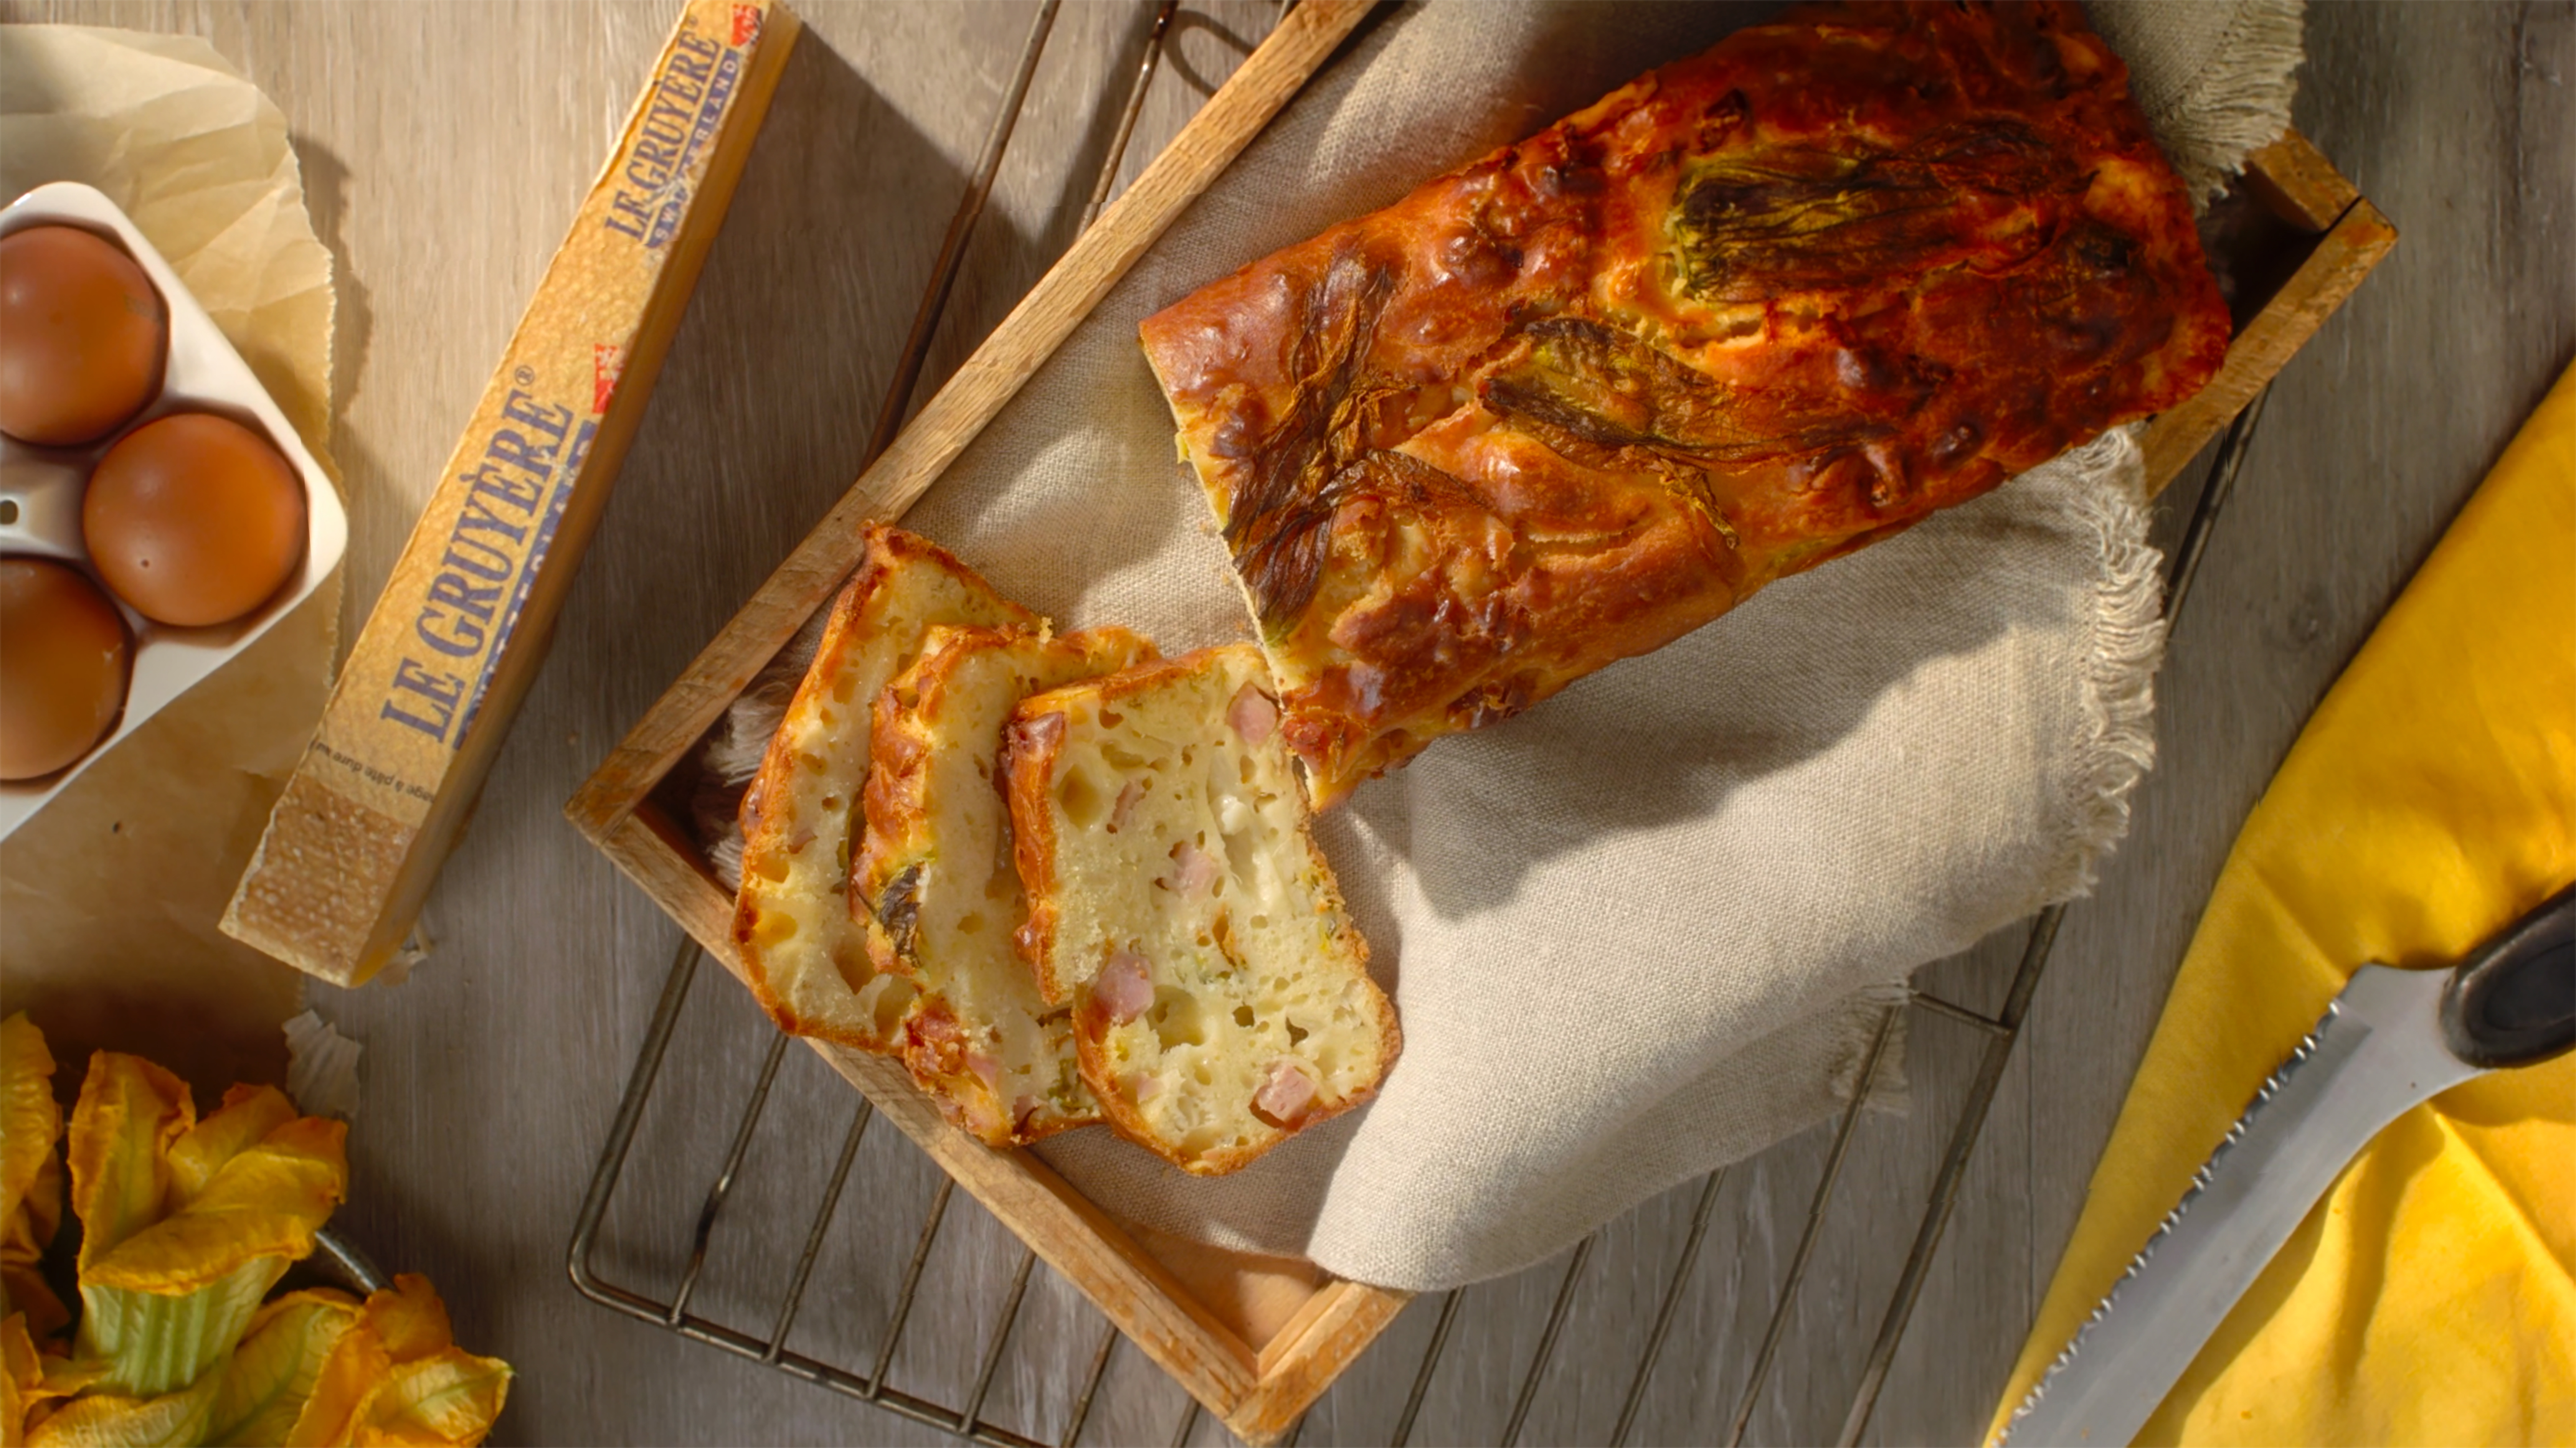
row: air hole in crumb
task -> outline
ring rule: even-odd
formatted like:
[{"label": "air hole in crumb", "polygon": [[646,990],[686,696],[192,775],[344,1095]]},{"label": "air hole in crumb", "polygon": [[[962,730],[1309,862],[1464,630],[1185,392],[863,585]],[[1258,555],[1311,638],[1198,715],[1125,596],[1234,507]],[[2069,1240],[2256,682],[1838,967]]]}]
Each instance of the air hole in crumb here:
[{"label": "air hole in crumb", "polygon": [[1112,767],[1122,771],[1132,772],[1146,766],[1146,759],[1114,743],[1107,743],[1102,746],[1102,756]]},{"label": "air hole in crumb", "polygon": [[1098,718],[1101,725],[1107,728],[1117,728],[1124,724],[1124,716],[1116,711],[1108,708],[1104,708],[1099,711]]},{"label": "air hole in crumb", "polygon": [[1233,1019],[1238,1026],[1247,1029],[1253,1027],[1255,1023],[1255,1014],[1248,1005],[1238,1005],[1233,1012]]},{"label": "air hole in crumb", "polygon": [[1205,1045],[1205,1034],[1198,1001],[1187,993],[1168,987],[1158,988],[1156,999],[1148,1014],[1161,1049],[1168,1052],[1184,1045]]},{"label": "air hole in crumb", "polygon": [[1287,1029],[1288,1041],[1292,1048],[1304,1041],[1310,1033],[1293,1021],[1288,1022]]},{"label": "air hole in crumb", "polygon": [[1109,802],[1085,772],[1076,770],[1067,773],[1059,782],[1056,790],[1058,804],[1070,822],[1079,828],[1089,828],[1104,820]]},{"label": "air hole in crumb", "polygon": [[956,924],[957,931],[961,934],[971,936],[980,933],[986,923],[980,914],[971,912],[959,918]]},{"label": "air hole in crumb", "polygon": [[875,1003],[875,1024],[880,1035],[887,1036],[895,1035],[910,1003],[919,993],[909,982],[894,977],[878,976],[885,984]]},{"label": "air hole in crumb", "polygon": [[1244,756],[1239,761],[1239,778],[1241,783],[1248,786],[1254,782],[1256,772],[1253,760],[1248,756]]}]

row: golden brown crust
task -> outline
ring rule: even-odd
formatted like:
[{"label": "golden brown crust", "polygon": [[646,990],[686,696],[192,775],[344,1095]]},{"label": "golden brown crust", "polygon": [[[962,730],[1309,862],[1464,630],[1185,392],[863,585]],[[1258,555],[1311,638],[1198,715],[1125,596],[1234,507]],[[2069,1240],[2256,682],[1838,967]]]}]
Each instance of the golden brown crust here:
[{"label": "golden brown crust", "polygon": [[1054,1005],[1067,1001],[1070,984],[1058,978],[1053,968],[1055,939],[1060,911],[1057,902],[1061,887],[1054,868],[1056,837],[1048,795],[1064,735],[1065,717],[1060,711],[1046,706],[1031,712],[1025,702],[1006,728],[1000,766],[1013,827],[1014,858],[1028,902],[1028,917],[1013,937],[1014,948],[1030,966],[1042,997]]},{"label": "golden brown crust", "polygon": [[[1103,1122],[1123,1137],[1196,1176],[1222,1176],[1239,1170],[1278,1145],[1274,1140],[1192,1155],[1155,1131],[1119,1078],[1105,1046],[1111,1025],[1106,1007],[1086,996],[1075,1007],[1073,1033],[1084,1080],[1091,1089]],[[1268,1123],[1292,1135],[1372,1101],[1383,1083],[1383,1072],[1364,1087],[1334,1101],[1317,1100],[1312,1107],[1288,1120],[1272,1120]],[[1390,1072],[1404,1047],[1400,1019],[1390,1000],[1372,989],[1361,998],[1373,1011],[1383,1069]],[[1305,846],[1328,892],[1328,914],[1346,915],[1345,903],[1321,854],[1309,838]],[[1370,956],[1366,940],[1354,930],[1348,939],[1357,967],[1364,972]]]},{"label": "golden brown crust", "polygon": [[1031,1144],[1064,1131],[1100,1122],[1096,1106],[1086,1112],[1057,1114],[1033,1113],[1014,1119],[996,1112],[975,1110],[979,1098],[991,1095],[974,1069],[975,1049],[970,1030],[946,1001],[926,996],[915,1002],[905,1016],[903,1041],[898,1054],[913,1079],[953,1125],[996,1148]]},{"label": "golden brown crust", "polygon": [[1009,824],[996,757],[1006,713],[1029,690],[1067,683],[1154,656],[1150,640],[1113,626],[1059,637],[1018,627],[936,626],[926,632],[917,661],[879,693],[874,706],[865,836],[850,873],[850,907],[865,929],[871,963],[879,972],[909,979],[921,992],[906,1009],[896,1050],[917,1083],[958,1127],[995,1146],[1022,1144],[1098,1119],[1097,1107],[1079,1080],[1066,1012],[1046,1008],[1001,931],[1016,927],[1025,896],[1009,853]]},{"label": "golden brown crust", "polygon": [[1322,806],[1439,736],[1507,717],[1610,661],[1650,650],[1720,615],[1767,582],[1840,555],[2198,389],[2224,358],[2228,316],[2201,257],[2187,198],[2127,95],[2125,70],[2070,3],[1809,6],[1644,77],[1541,134],[1204,288],[1144,322],[1141,335],[1228,542],[1282,689],[1287,729]]},{"label": "golden brown crust", "polygon": [[[755,857],[786,854],[786,824],[763,804],[773,793],[783,799],[796,761],[774,741],[740,804],[737,817],[743,834],[746,883],[752,878]],[[734,943],[748,983],[757,1001],[784,1033],[814,1035],[820,1024],[803,1019],[771,983],[767,950],[757,940],[764,905],[756,888],[738,890],[733,929]],[[816,668],[845,651],[863,595],[861,581],[869,575],[865,565],[838,596],[817,649]],[[844,1033],[837,1043],[868,1049],[880,1048],[855,1034]],[[807,683],[801,683],[787,711],[791,717],[804,699]],[[872,537],[868,554],[871,561],[878,555]]]},{"label": "golden brown crust", "polygon": [[[836,599],[813,660],[793,696],[738,812],[744,839],[743,885],[738,892],[732,935],[746,979],[765,1012],[786,1032],[884,1054],[898,1044],[857,997],[871,984],[863,936],[844,908],[837,923],[847,934],[838,942],[773,938],[772,921],[792,914],[790,873],[810,874],[816,865],[801,855],[832,838],[831,878],[847,879],[838,851],[847,843],[865,779],[866,750],[853,750],[826,725],[843,708],[838,698],[866,656],[889,646],[883,635],[907,574],[928,570],[973,613],[1036,627],[1044,621],[1000,596],[952,554],[918,535],[883,525],[869,526],[863,561]],[[816,749],[856,757],[838,763],[852,773],[845,790],[828,796],[840,800],[838,820],[800,818],[798,779]],[[840,986],[810,978],[819,950],[840,977]],[[858,744],[866,742],[868,701],[856,701]],[[772,955],[779,950],[795,954],[796,966],[782,972]],[[907,653],[918,640],[902,640],[893,646]]]},{"label": "golden brown crust", "polygon": [[[1048,999],[1069,1002],[1081,1073],[1103,1119],[1122,1135],[1195,1175],[1237,1171],[1296,1132],[1370,1100],[1403,1046],[1394,1006],[1368,976],[1369,949],[1314,838],[1280,737],[1267,668],[1255,646],[1239,643],[1152,662],[1031,696],[1015,714],[1005,771],[1031,922],[1016,943]],[[1267,1073],[1293,1072],[1300,1089],[1275,1097]]]},{"label": "golden brown crust", "polygon": [[[871,762],[864,797],[865,831],[850,872],[850,910],[865,928],[871,964],[879,971],[919,977],[911,957],[908,892],[901,888],[900,875],[923,857],[931,827],[931,805],[927,795],[936,742],[913,727],[923,713],[935,713],[952,674],[971,648],[1038,636],[1035,630],[945,626],[933,629],[917,663],[879,696],[872,707]],[[895,899],[886,900],[889,887],[895,887]]]}]

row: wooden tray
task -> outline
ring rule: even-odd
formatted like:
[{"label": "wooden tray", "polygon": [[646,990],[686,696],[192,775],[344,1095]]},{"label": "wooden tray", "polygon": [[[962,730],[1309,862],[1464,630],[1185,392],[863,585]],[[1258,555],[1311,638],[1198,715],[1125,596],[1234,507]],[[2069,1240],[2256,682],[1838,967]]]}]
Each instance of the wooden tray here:
[{"label": "wooden tray", "polygon": [[[1374,0],[1303,0],[1112,208],[1079,239],[647,713],[566,807],[572,821],[706,950],[740,976],[730,933],[732,903],[686,830],[652,795],[746,686],[860,561],[862,523],[901,517],[1178,214],[1215,178],[1367,12]],[[1335,1279],[1302,1260],[1253,1257],[1183,1241],[1110,1218],[1029,1151],[995,1151],[947,1124],[894,1060],[808,1043],[1237,1436],[1257,1445],[1277,1440],[1404,1306],[1409,1294]],[[2193,400],[2151,422],[2145,444],[2150,487],[2161,489],[2278,371],[2395,241],[2387,220],[2295,133],[2253,157],[2247,179],[2203,226],[2239,324],[2224,370]]]},{"label": "wooden tray", "polygon": [[2245,175],[2201,222],[2204,246],[2228,296],[2236,328],[2220,374],[2191,399],[2151,420],[2142,443],[2149,492],[2160,491],[2267,386],[2287,362],[2346,300],[2397,241],[2395,227],[2295,129],[2248,158]]}]

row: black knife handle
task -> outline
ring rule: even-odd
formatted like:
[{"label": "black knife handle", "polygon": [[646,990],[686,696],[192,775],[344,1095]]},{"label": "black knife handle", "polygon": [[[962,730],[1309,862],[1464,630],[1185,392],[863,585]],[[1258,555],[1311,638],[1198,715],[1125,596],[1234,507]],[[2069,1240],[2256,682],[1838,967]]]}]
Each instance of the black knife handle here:
[{"label": "black knife handle", "polygon": [[2441,1022],[2449,1050],[2466,1063],[2488,1069],[2529,1065],[2553,1058],[2576,1045],[2576,886],[2571,884],[2485,944],[2454,973],[2441,998]]}]

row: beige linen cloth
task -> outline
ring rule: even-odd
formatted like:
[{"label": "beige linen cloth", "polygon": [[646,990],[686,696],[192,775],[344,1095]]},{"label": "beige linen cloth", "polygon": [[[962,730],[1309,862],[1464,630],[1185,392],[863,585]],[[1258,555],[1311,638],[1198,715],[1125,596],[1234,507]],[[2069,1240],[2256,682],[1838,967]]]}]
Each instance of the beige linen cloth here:
[{"label": "beige linen cloth", "polygon": [[[2158,557],[2147,542],[2137,447],[2116,433],[1886,543],[1768,589],[1726,618],[1651,656],[1614,665],[1515,720],[1438,744],[1319,822],[1319,835],[1401,1008],[1406,1051],[1373,1105],[1304,1134],[1232,1178],[1194,1180],[1102,1130],[1055,1137],[1038,1150],[1099,1204],[1146,1225],[1239,1248],[1307,1257],[1338,1275],[1412,1290],[1453,1286],[1536,1263],[1650,1194],[1775,1142],[1837,1110],[1907,973],[2088,884],[2096,860],[2125,829],[2128,792],[2151,760],[2150,686],[2161,643]],[[905,520],[1065,627],[1117,622],[1148,631],[1168,652],[1246,636],[1248,624],[1197,486],[1175,459],[1172,422],[1135,341],[1138,320],[1207,281],[1554,121],[1650,67],[1699,51],[1776,6],[1436,2],[1381,15],[1167,234]],[[2147,113],[2190,176],[2212,182],[2284,127],[2300,25],[2296,0],[2246,0],[2174,10],[2096,9],[2095,21],[2126,54]],[[736,776],[775,720],[746,709],[732,751]],[[1891,1052],[1874,1100],[1900,1098]]]}]

